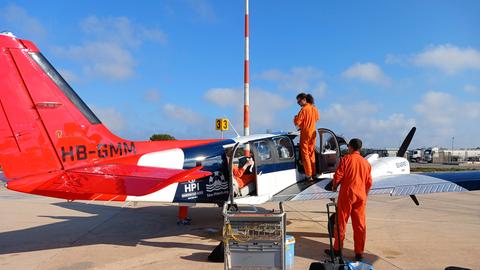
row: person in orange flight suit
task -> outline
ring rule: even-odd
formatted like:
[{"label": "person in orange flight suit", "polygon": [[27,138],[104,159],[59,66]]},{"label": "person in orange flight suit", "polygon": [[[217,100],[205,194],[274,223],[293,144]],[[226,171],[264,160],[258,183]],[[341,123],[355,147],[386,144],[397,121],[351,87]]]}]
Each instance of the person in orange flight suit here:
[{"label": "person in orange flight suit", "polygon": [[304,167],[306,180],[308,181],[312,181],[316,174],[315,161],[315,154],[316,132],[316,122],[320,119],[319,114],[317,109],[314,105],[314,101],[312,96],[309,94],[301,93],[297,95],[297,103],[301,106],[301,110],[294,118],[294,123],[300,130],[300,150],[302,161]]},{"label": "person in orange flight suit", "polygon": [[[366,220],[365,211],[367,199],[367,195],[372,185],[371,168],[369,162],[360,155],[359,151],[362,147],[362,143],[360,139],[355,138],[349,141],[348,147],[349,153],[341,159],[340,163],[335,173],[332,184],[332,188],[335,192],[337,188],[341,184],[338,198],[337,207],[337,213],[339,229],[335,228],[335,233],[334,254],[338,254],[339,250],[339,242],[343,244],[346,230],[346,225],[350,216],[352,217],[352,224],[354,235],[354,241],[355,261],[362,261],[366,238]],[[330,250],[326,249],[325,252],[330,255]],[[338,232],[340,233],[340,241],[339,241]]]},{"label": "person in orange flight suit", "polygon": [[254,162],[252,158],[247,158],[247,159],[244,165],[240,168],[234,165],[233,172],[234,176],[237,181],[239,189],[247,185],[251,182],[255,180],[255,175],[253,174],[244,174],[247,168],[254,165]]}]

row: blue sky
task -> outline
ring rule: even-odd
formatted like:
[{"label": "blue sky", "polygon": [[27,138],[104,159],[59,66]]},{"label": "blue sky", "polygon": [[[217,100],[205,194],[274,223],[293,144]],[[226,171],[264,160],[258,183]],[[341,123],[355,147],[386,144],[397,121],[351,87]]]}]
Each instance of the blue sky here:
[{"label": "blue sky", "polygon": [[[480,1],[314,1],[250,1],[250,39],[252,132],[293,130],[292,118],[298,111],[294,96],[300,91],[311,92],[322,115],[318,126],[327,127],[348,138],[360,136],[369,147],[394,147],[399,145],[412,125],[418,128],[412,146],[450,146],[454,136],[456,147],[476,147],[480,145]],[[243,31],[244,1],[206,1],[201,0],[155,1],[46,1],[0,1],[0,30],[8,30],[20,37],[34,42],[107,126],[122,137],[145,141],[152,133],[168,133],[183,139],[220,137],[214,129],[214,119],[226,115],[240,131],[242,127],[243,63]]]}]

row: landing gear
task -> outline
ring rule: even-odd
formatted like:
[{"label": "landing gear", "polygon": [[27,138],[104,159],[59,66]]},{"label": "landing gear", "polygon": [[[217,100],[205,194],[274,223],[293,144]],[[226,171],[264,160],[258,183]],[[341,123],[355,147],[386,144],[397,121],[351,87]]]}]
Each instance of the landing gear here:
[{"label": "landing gear", "polygon": [[180,220],[180,218],[177,222],[177,225],[189,225],[191,224],[191,220],[193,219],[187,217],[187,218]]},{"label": "landing gear", "polygon": [[190,225],[192,219],[188,217],[188,206],[179,206],[178,217],[177,225]]}]

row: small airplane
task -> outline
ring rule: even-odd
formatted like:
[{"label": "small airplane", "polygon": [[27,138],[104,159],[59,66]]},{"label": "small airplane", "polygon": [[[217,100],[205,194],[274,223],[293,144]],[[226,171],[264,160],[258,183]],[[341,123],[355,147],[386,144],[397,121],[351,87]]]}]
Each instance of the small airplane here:
[{"label": "small airplane", "polygon": [[[0,163],[7,181],[6,187],[15,191],[69,200],[189,203],[215,203],[221,205],[230,200],[240,204],[260,204],[271,201],[310,200],[336,197],[337,193],[330,190],[332,176],[341,157],[347,150],[346,141],[329,129],[319,128],[316,158],[317,182],[305,183],[298,147],[294,142],[299,133],[263,134],[226,139],[154,141],[129,141],[116,136],[108,130],[42,54],[34,43],[16,37],[8,32],[0,33]],[[418,205],[415,194],[442,192],[456,192],[480,189],[480,172],[424,174],[410,174],[410,163],[403,157],[415,132],[414,127],[407,136],[396,157],[383,157],[373,154],[366,157],[372,167],[373,184],[370,194],[410,195]],[[234,167],[240,167],[247,149],[255,164],[248,167],[245,173],[250,175],[251,182],[243,186],[239,185],[233,174]]]}]

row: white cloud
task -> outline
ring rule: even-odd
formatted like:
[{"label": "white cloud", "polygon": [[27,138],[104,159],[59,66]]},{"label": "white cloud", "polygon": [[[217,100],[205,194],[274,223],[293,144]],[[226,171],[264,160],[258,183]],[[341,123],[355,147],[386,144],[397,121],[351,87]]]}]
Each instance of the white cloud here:
[{"label": "white cloud", "polygon": [[[263,90],[253,89],[250,93],[250,114],[251,126],[259,127],[263,129],[270,128],[277,128],[285,122],[278,118],[278,113],[292,105],[292,103],[277,94]],[[237,119],[236,123],[241,123],[243,112],[243,90],[228,88],[212,88],[205,92],[204,97],[206,100],[220,107],[225,107],[234,108],[237,113]]]},{"label": "white cloud", "polygon": [[477,124],[480,118],[480,102],[476,101],[463,101],[448,93],[432,91],[428,91],[423,97],[419,103],[414,106],[414,110],[417,114],[419,123],[418,130],[420,134],[419,139],[423,145],[448,145],[453,135],[455,137],[455,141],[464,146],[471,147],[480,145],[480,140],[478,136],[480,133],[480,125]]},{"label": "white cloud", "polygon": [[191,109],[172,104],[165,104],[162,109],[163,113],[168,117],[175,120],[179,120],[180,122],[184,122],[190,125],[201,125],[205,122],[203,117],[196,112],[192,111]]},{"label": "white cloud", "polygon": [[47,31],[41,23],[34,17],[28,14],[26,10],[19,6],[14,4],[9,5],[0,9],[0,17],[5,23],[3,27],[7,26],[12,28],[10,29],[1,29],[11,31],[16,35],[22,38],[27,39],[43,39],[47,36]]},{"label": "white cloud", "polygon": [[167,41],[167,37],[160,29],[152,28],[147,28],[141,25],[134,24],[128,17],[111,17],[99,18],[95,16],[89,16],[81,21],[80,26],[84,33],[91,35],[97,39],[127,46],[134,47],[141,45],[145,41],[153,41],[164,45]]},{"label": "white cloud", "polygon": [[466,93],[474,94],[478,94],[480,93],[480,89],[476,86],[474,85],[468,84],[464,86],[464,91],[468,92]]},{"label": "white cloud", "polygon": [[368,82],[380,85],[388,85],[391,83],[391,79],[385,75],[381,68],[377,65],[368,61],[367,63],[357,63],[351,66],[346,70],[342,74],[342,76],[348,79],[357,79]]},{"label": "white cloud", "polygon": [[448,126],[454,123],[457,108],[453,105],[452,100],[453,97],[449,94],[441,92],[436,92],[430,91],[425,95],[420,103],[415,105],[414,109],[417,113],[423,117],[430,123],[435,125],[444,126]]},{"label": "white cloud", "polygon": [[64,69],[59,69],[58,71],[61,75],[69,84],[78,80],[78,78],[74,72],[70,70]]},{"label": "white cloud", "polygon": [[192,8],[194,12],[198,14],[200,17],[209,21],[212,21],[216,19],[216,16],[214,11],[210,3],[204,0],[187,0],[188,5]]},{"label": "white cloud", "polygon": [[111,129],[111,131],[116,132],[124,131],[126,127],[126,122],[125,118],[122,113],[118,111],[113,107],[102,107],[92,106],[91,108],[92,110],[107,128]]},{"label": "white cloud", "polygon": [[80,63],[86,76],[114,80],[123,80],[131,78],[135,75],[135,68],[137,64],[133,55],[134,51],[145,42],[149,41],[161,44],[165,44],[167,41],[166,35],[159,29],[155,28],[148,28],[142,25],[134,23],[126,17],[109,17],[101,18],[94,16],[90,16],[80,21],[80,28],[86,36],[86,40],[80,45],[73,45],[65,47],[57,47],[53,49],[59,56],[73,60]]},{"label": "white cloud", "polygon": [[349,139],[356,137],[362,139],[366,147],[398,147],[403,140],[403,137],[409,129],[415,125],[415,119],[406,117],[404,114],[394,113],[385,117],[378,117],[382,114],[379,107],[366,101],[362,101],[355,104],[333,104],[328,108],[320,111],[321,117],[320,121],[322,125],[334,128],[339,134],[343,134]]},{"label": "white cloud", "polygon": [[425,50],[424,52],[414,55],[411,60],[415,65],[427,67],[434,67],[448,74],[452,74],[471,69],[480,70],[480,52],[479,52],[473,48],[461,48],[448,44],[443,45],[432,46]]},{"label": "white cloud", "polygon": [[327,84],[322,80],[323,72],[313,67],[306,67],[296,67],[292,68],[287,72],[285,72],[275,69],[268,70],[261,73],[256,77],[260,79],[277,83],[280,90],[285,90],[297,92],[303,92],[312,93],[316,97],[320,97],[324,95],[327,90]]},{"label": "white cloud", "polygon": [[385,63],[390,64],[404,64],[405,60],[405,58],[401,56],[392,54],[387,54],[385,58]]},{"label": "white cloud", "polygon": [[132,55],[129,50],[124,48],[119,44],[99,41],[97,42],[88,42],[81,46],[72,46],[65,48],[59,47],[55,48],[55,52],[62,57],[71,59],[79,62],[83,64],[83,70],[85,74],[91,77],[107,78],[113,80],[122,80],[130,78],[134,75],[134,68],[136,64]]},{"label": "white cloud", "polygon": [[234,106],[239,104],[242,105],[243,103],[243,90],[238,89],[226,88],[213,88],[206,91],[203,97],[208,101],[221,107],[227,107]]},{"label": "white cloud", "polygon": [[326,93],[327,89],[327,84],[324,82],[320,82],[313,88],[311,92],[314,97],[321,97]]},{"label": "white cloud", "polygon": [[278,112],[292,105],[293,102],[290,102],[278,95],[267,91],[259,90],[254,90],[251,94],[251,121],[254,126],[270,128],[273,127],[278,127],[277,121],[281,121],[277,116]]}]

